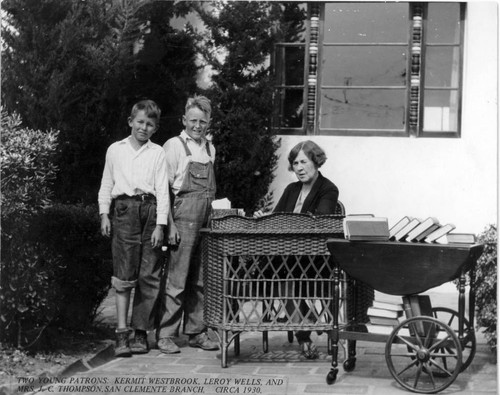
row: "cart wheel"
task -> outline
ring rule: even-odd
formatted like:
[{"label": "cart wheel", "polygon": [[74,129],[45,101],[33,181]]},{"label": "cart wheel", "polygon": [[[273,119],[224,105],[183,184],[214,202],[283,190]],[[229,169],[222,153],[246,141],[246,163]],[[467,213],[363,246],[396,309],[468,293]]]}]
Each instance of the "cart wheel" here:
[{"label": "cart wheel", "polygon": [[[468,320],[464,318],[464,326],[463,331],[464,337],[461,342],[462,346],[462,363],[461,372],[465,370],[471,363],[475,355],[476,349],[476,339],[474,329]],[[455,333],[458,338],[459,328],[459,315],[455,310],[443,307],[437,307],[432,309],[433,316],[442,322],[446,323]],[[453,352],[454,351],[444,348],[440,351],[447,353]]]},{"label": "cart wheel", "polygon": [[[436,393],[446,388],[452,384],[460,372],[462,361],[462,352],[459,341],[454,331],[446,324],[433,317],[419,316],[406,320],[393,330],[386,343],[385,356],[387,365],[392,376],[401,386],[410,391],[421,393]],[[447,349],[446,354],[442,352],[443,348]]]},{"label": "cart wheel", "polygon": [[343,362],[343,365],[344,371],[349,372],[353,371],[355,368],[356,362],[356,358],[349,358]]},{"label": "cart wheel", "polygon": [[330,370],[326,377],[326,381],[328,385],[330,385],[334,383],[336,381],[337,377],[338,369],[334,369]]},{"label": "cart wheel", "polygon": [[288,331],[288,339],[289,343],[293,343],[294,339],[294,335],[293,331]]}]

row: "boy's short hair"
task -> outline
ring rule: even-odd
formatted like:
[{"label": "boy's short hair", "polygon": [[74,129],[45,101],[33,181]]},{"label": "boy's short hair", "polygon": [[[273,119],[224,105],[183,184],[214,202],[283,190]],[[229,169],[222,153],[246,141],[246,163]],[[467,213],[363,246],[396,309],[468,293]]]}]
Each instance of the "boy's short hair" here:
[{"label": "boy's short hair", "polygon": [[319,168],[325,163],[327,158],[325,153],[323,149],[319,147],[316,143],[310,140],[306,140],[306,141],[299,143],[293,147],[288,156],[289,166],[289,170],[292,171],[293,169],[293,163],[301,150],[306,156]]},{"label": "boy's short hair", "polygon": [[133,120],[139,111],[144,111],[147,117],[155,119],[157,126],[159,125],[161,116],[161,111],[158,105],[154,101],[150,100],[141,100],[135,104],[132,108],[130,116]]},{"label": "boy's short hair", "polygon": [[185,108],[185,112],[192,108],[197,108],[206,114],[208,118],[210,118],[212,109],[211,106],[211,101],[206,97],[202,95],[195,95],[195,96],[188,98]]}]

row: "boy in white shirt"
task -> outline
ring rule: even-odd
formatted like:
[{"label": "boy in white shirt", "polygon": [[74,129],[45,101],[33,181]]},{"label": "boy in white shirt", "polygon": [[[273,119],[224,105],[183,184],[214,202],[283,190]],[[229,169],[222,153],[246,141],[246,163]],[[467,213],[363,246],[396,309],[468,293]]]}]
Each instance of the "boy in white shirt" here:
[{"label": "boy in white shirt", "polygon": [[[161,112],[156,103],[150,100],[143,100],[133,106],[128,122],[131,129],[131,135],[125,139],[114,143],[108,148],[98,200],[101,219],[101,233],[107,237],[112,236],[113,271],[112,284],[116,291],[116,300],[117,322],[115,356],[129,357],[133,353],[148,353],[147,331],[154,329],[155,307],[158,297],[162,265],[161,250],[164,234],[164,228],[167,224],[170,209],[167,166],[164,149],[148,139],[158,130]],[[135,289],[131,321],[131,326],[135,332],[132,344],[128,343],[131,330],[127,326],[127,318],[132,288]],[[113,212],[109,213],[112,201],[114,206]]]}]

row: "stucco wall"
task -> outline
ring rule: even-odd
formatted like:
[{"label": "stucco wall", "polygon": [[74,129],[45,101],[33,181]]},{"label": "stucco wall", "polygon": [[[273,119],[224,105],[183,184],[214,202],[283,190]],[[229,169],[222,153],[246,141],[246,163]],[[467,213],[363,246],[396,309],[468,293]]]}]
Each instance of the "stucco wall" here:
[{"label": "stucco wall", "polygon": [[296,180],[294,174],[287,171],[287,156],[290,149],[301,140],[311,138],[326,150],[328,159],[320,171],[340,188],[340,201],[345,204],[347,213],[368,213],[388,217],[390,225],[406,215],[424,218],[428,216],[436,216],[442,224],[450,222],[456,225],[456,231],[479,233],[486,225],[497,221],[497,198],[498,184],[497,161],[498,146],[497,139],[498,40],[497,23],[497,4],[493,2],[469,2],[468,8],[465,43],[465,64],[462,127],[461,139],[430,138],[347,137],[331,136],[282,136],[279,166],[271,188],[275,193],[275,203],[287,184]]}]

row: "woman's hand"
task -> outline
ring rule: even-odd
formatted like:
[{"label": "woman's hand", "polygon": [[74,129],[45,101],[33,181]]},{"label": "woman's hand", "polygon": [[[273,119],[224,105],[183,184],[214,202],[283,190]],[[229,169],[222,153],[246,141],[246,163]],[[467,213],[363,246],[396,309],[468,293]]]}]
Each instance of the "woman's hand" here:
[{"label": "woman's hand", "polygon": [[265,213],[261,210],[257,210],[259,211],[254,212],[253,217],[255,218],[259,218],[267,215],[269,215]]}]

